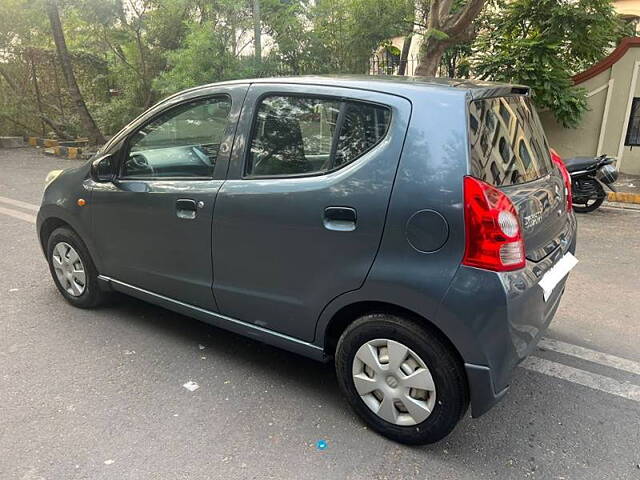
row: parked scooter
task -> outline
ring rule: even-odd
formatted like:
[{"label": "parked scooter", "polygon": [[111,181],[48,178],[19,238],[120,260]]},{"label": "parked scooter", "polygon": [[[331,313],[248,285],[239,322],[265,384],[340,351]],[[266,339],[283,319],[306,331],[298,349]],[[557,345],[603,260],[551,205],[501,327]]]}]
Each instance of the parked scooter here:
[{"label": "parked scooter", "polygon": [[597,157],[577,157],[565,159],[564,161],[571,178],[572,184],[573,207],[576,212],[585,213],[592,212],[601,206],[607,195],[603,185],[615,192],[613,184],[618,178],[618,173],[614,165],[616,158],[605,155]]}]

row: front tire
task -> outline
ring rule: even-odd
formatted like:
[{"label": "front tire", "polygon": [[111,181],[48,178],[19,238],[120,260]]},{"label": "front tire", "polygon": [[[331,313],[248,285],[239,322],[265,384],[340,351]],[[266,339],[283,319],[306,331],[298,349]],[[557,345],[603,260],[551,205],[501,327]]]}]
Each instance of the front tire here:
[{"label": "front tire", "polygon": [[395,441],[406,444],[427,444],[439,441],[451,432],[467,410],[469,401],[468,385],[462,363],[450,345],[437,333],[413,321],[393,315],[381,314],[371,314],[358,319],[347,328],[338,342],[335,359],[336,369],[339,384],[348,401],[357,414],[375,431]]},{"label": "front tire", "polygon": [[67,227],[60,227],[53,231],[47,240],[47,258],[51,274],[56,286],[64,298],[71,304],[80,308],[93,308],[103,303],[107,297],[107,293],[101,290],[97,280],[98,273],[85,245],[76,233]]}]

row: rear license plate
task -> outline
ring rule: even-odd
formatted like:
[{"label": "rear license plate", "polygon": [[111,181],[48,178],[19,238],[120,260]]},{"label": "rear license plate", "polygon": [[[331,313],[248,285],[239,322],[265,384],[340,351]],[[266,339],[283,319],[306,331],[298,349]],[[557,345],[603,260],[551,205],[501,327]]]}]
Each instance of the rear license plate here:
[{"label": "rear license plate", "polygon": [[555,288],[562,279],[566,277],[571,270],[578,262],[577,258],[568,251],[558,262],[545,273],[539,283],[539,286],[542,288],[544,301],[546,302]]}]

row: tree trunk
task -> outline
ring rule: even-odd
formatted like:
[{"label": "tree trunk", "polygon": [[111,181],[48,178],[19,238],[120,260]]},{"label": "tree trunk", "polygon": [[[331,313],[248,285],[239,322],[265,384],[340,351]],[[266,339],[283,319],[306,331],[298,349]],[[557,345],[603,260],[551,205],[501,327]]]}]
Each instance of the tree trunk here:
[{"label": "tree trunk", "polygon": [[419,64],[414,75],[421,76],[435,77],[437,73],[444,52],[448,46],[446,42],[436,40],[432,38],[428,38],[422,46],[422,52]]},{"label": "tree trunk", "polygon": [[87,108],[77,83],[67,47],[57,5],[57,0],[49,0],[47,4],[47,12],[51,26],[53,38],[55,43],[62,70],[66,81],[70,96],[91,143],[96,144],[101,144],[105,142],[104,138]]},{"label": "tree trunk", "polygon": [[65,121],[65,116],[63,102],[62,94],[59,80],[57,64],[56,65],[55,57],[52,57],[52,66],[54,77],[54,81],[56,92],[56,96],[58,101],[58,105],[61,118],[64,124]]},{"label": "tree trunk", "polygon": [[413,36],[410,32],[404,39],[399,63],[398,71],[398,75],[405,75],[410,48],[412,41]]},{"label": "tree trunk", "polygon": [[[38,82],[33,53],[32,52],[29,54],[30,62],[32,79],[36,98],[37,108],[40,116],[44,114],[42,103],[41,94]],[[42,137],[45,137],[46,133],[45,123],[41,119],[41,131]]]},{"label": "tree trunk", "polygon": [[447,47],[471,40],[475,32],[473,23],[482,10],[485,4],[485,0],[466,0],[460,8],[452,11],[455,0],[423,0],[423,14],[426,25],[426,35],[421,51],[419,65],[414,74],[424,76],[436,76],[443,55]]},{"label": "tree trunk", "polygon": [[261,38],[261,21],[260,4],[260,0],[253,0],[253,12],[254,34],[254,41],[255,59],[259,65],[262,59]]}]

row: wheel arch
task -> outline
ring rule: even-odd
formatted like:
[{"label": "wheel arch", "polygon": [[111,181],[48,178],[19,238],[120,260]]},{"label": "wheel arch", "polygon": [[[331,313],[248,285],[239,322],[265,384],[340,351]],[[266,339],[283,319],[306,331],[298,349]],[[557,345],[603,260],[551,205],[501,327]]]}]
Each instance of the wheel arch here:
[{"label": "wheel arch", "polygon": [[49,217],[43,221],[38,233],[41,247],[46,256],[47,244],[48,240],[52,232],[58,228],[64,227],[68,228],[78,235],[78,232],[66,221],[58,217]]},{"label": "wheel arch", "polygon": [[47,252],[47,241],[52,232],[57,228],[64,227],[68,228],[76,234],[84,244],[94,264],[100,273],[101,265],[100,258],[96,251],[88,231],[90,227],[88,219],[76,218],[63,208],[53,205],[43,205],[38,213],[37,226],[37,235],[43,252],[46,258]]},{"label": "wheel arch", "polygon": [[434,335],[438,336],[444,343],[448,345],[462,364],[465,363],[462,354],[448,335],[433,322],[414,311],[402,306],[396,304],[383,301],[370,301],[364,300],[345,305],[333,314],[326,327],[323,332],[323,347],[326,355],[333,356],[339,339],[342,334],[349,325],[362,316],[375,313],[381,313],[395,315],[411,320],[418,324],[422,325]]}]

